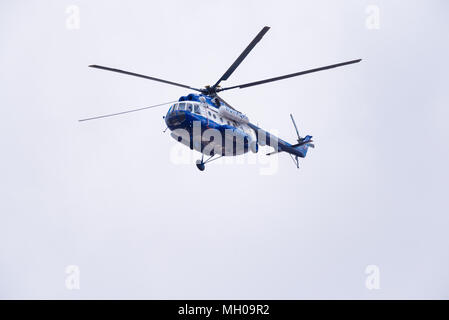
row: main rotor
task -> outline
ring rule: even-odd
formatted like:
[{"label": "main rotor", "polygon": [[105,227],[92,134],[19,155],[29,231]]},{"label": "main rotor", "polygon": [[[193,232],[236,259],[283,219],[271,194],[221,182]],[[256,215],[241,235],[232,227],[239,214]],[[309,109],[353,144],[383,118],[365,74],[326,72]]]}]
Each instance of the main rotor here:
[{"label": "main rotor", "polygon": [[90,67],[115,72],[138,77],[160,82],[167,84],[184,88],[196,91],[208,96],[219,99],[223,101],[223,99],[216,94],[223,91],[237,88],[241,89],[263,84],[276,81],[329,69],[343,66],[360,62],[362,59],[358,59],[321,67],[298,72],[266,79],[247,83],[228,87],[221,87],[220,83],[227,80],[233,73],[252,50],[268,31],[271,27],[265,26],[256,36],[234,62],[218,80],[215,84],[206,86],[203,88],[197,88],[187,85],[154,77],[118,69],[97,65],[90,65]]},{"label": "main rotor", "polygon": [[218,80],[213,86],[208,85],[201,89],[178,83],[171,81],[161,79],[118,69],[95,65],[90,65],[89,67],[111,71],[134,76],[156,81],[193,90],[197,91],[210,96],[214,96],[219,92],[232,89],[239,88],[241,89],[266,83],[281,80],[306,74],[325,70],[351,64],[360,62],[362,59],[358,59],[345,62],[307,70],[271,78],[234,86],[221,88],[220,84],[222,81],[226,81],[238,67],[256,45],[268,31],[271,27],[265,26],[257,35],[239,56],[234,62]]}]

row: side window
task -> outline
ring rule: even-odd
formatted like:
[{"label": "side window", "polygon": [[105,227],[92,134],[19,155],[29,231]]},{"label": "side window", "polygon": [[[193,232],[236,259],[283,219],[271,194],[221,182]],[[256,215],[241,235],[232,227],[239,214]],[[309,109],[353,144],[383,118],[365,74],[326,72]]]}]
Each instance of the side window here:
[{"label": "side window", "polygon": [[190,104],[187,104],[187,110],[191,112],[192,110],[192,104],[188,103]]},{"label": "side window", "polygon": [[228,120],[227,123],[228,125],[232,125],[231,124]]},{"label": "side window", "polygon": [[209,111],[208,110],[208,115],[211,116],[211,112]]},{"label": "side window", "polygon": [[180,103],[179,106],[179,110],[185,110],[185,103]]},{"label": "side window", "polygon": [[201,115],[201,113],[199,105],[196,105],[195,103],[194,108],[194,112]]},{"label": "side window", "polygon": [[220,120],[223,124],[223,119],[224,118],[220,117]]},{"label": "side window", "polygon": [[213,117],[215,120],[216,118],[216,116],[214,112]]}]

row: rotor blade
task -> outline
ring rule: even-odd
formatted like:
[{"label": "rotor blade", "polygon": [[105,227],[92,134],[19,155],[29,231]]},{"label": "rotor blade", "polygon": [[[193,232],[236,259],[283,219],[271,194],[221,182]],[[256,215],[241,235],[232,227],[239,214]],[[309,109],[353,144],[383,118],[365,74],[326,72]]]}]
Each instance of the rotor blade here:
[{"label": "rotor blade", "polygon": [[308,70],[290,74],[272,78],[267,79],[258,81],[230,87],[224,88],[217,90],[218,92],[221,91],[228,90],[236,88],[244,88],[262,84],[270,82],[276,81],[293,77],[310,73],[326,70],[351,64],[360,62],[363,59],[356,59],[358,60],[354,60],[336,64]]},{"label": "rotor blade", "polygon": [[291,119],[295,128],[298,138],[298,141],[302,138],[300,137],[298,129],[292,114],[290,114]]},{"label": "rotor blade", "polygon": [[236,69],[246,57],[250,52],[262,38],[265,34],[270,28],[271,27],[265,26],[252,41],[240,55],[235,61],[228,69],[212,88],[216,88],[219,84],[220,82],[228,79],[229,77]]},{"label": "rotor blade", "polygon": [[202,90],[195,88],[182,84],[157,78],[144,75],[126,71],[123,70],[96,65],[89,65],[89,67],[94,68],[110,71],[129,75],[143,78],[160,82],[172,85],[177,86],[202,92]]},{"label": "rotor blade", "polygon": [[151,106],[134,109],[116,113],[104,115],[97,116],[83,119],[77,120],[80,122],[86,121],[103,118],[119,115],[125,114],[128,113],[135,112],[156,107],[174,103],[178,102],[176,101],[171,101],[173,102],[169,102]]}]

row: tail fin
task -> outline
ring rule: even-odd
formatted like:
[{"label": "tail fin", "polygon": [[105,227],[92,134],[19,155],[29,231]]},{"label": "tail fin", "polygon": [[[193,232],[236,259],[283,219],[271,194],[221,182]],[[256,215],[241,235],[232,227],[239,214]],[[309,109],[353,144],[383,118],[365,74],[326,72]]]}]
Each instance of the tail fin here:
[{"label": "tail fin", "polygon": [[302,154],[302,157],[305,157],[307,153],[309,147],[314,148],[314,145],[312,140],[312,136],[308,135],[307,136],[303,138],[301,142],[297,144],[292,146]]}]

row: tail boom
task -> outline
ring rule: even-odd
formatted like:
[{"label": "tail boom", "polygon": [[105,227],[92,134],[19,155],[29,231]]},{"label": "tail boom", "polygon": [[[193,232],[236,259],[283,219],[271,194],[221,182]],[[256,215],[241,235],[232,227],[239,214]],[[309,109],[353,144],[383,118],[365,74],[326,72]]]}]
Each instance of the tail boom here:
[{"label": "tail boom", "polygon": [[274,151],[267,154],[268,155],[272,155],[281,152],[285,152],[298,157],[304,158],[306,155],[309,147],[315,147],[312,143],[312,136],[308,135],[305,137],[300,139],[297,144],[291,144],[262,129],[258,127],[251,123],[247,123],[256,133],[257,138],[258,142],[262,145],[268,145],[274,148]]}]

